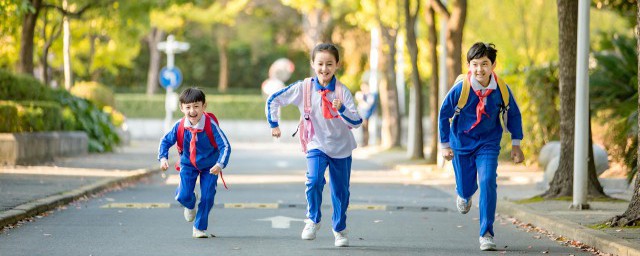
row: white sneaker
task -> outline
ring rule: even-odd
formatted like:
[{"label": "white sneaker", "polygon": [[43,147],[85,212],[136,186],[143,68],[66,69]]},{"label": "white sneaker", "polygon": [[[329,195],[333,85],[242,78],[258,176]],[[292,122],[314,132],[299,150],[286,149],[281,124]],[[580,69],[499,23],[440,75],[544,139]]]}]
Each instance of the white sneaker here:
[{"label": "white sneaker", "polygon": [[196,202],[194,208],[195,209],[189,209],[185,207],[184,208],[184,216],[186,221],[189,222],[193,222],[195,218],[197,211],[197,207],[199,196],[198,192],[197,194],[196,192]]},{"label": "white sneaker", "polygon": [[189,209],[185,207],[184,208],[184,216],[186,221],[189,222],[193,222],[195,218],[197,212],[197,208],[195,206],[194,209]]},{"label": "white sneaker", "polygon": [[492,251],[496,250],[496,245],[493,240],[493,236],[492,236],[487,232],[485,235],[479,238],[480,248],[480,250],[485,251]]},{"label": "white sneaker", "polygon": [[316,233],[320,228],[320,223],[315,223],[311,220],[306,218],[305,222],[306,224],[302,232],[301,237],[304,240],[312,240],[316,238]]},{"label": "white sneaker", "polygon": [[349,246],[349,241],[347,236],[347,232],[348,231],[344,230],[339,232],[333,231],[333,232],[335,239],[334,245],[337,247],[345,247]]},{"label": "white sneaker", "polygon": [[196,229],[198,228],[193,227],[193,232],[192,237],[195,238],[207,238],[208,236],[204,231],[200,230]]},{"label": "white sneaker", "polygon": [[457,196],[456,202],[457,206],[457,210],[462,214],[464,214],[468,213],[470,209],[472,204],[471,203],[472,199],[466,200],[462,198],[459,196]]}]

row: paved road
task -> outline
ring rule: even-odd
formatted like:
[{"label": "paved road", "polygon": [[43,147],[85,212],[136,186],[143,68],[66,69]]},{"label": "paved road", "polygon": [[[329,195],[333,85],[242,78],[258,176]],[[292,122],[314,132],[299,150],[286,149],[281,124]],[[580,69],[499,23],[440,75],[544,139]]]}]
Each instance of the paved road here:
[{"label": "paved road", "polygon": [[[225,177],[230,187],[228,191],[219,186],[216,203],[211,215],[210,230],[217,237],[206,239],[191,239],[191,225],[183,220],[181,207],[172,199],[178,176],[171,172],[166,180],[157,175],[132,186],[106,193],[87,200],[79,201],[19,227],[0,233],[0,255],[250,255],[485,255],[478,248],[478,212],[475,207],[467,216],[456,213],[451,185],[427,185],[416,184],[406,177],[368,160],[356,158],[352,175],[351,206],[348,216],[351,248],[334,248],[330,225],[331,212],[328,185],[325,190],[324,221],[316,241],[304,241],[300,239],[305,209],[304,188],[304,174],[305,160],[295,144],[262,142],[238,142],[233,145],[234,152]],[[495,224],[497,248],[508,253],[531,255],[546,253],[552,255],[589,255],[574,248],[567,247],[534,233],[528,233],[500,217]]]}]

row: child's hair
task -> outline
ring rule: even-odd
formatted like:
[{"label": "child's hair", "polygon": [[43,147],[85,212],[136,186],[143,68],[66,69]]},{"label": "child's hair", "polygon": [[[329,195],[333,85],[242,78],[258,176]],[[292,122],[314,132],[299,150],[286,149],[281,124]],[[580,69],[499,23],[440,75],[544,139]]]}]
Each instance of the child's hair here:
[{"label": "child's hair", "polygon": [[196,87],[192,87],[186,89],[182,91],[179,97],[179,100],[181,104],[186,104],[190,103],[199,102],[206,103],[205,96],[204,92],[200,89]]},{"label": "child's hair", "polygon": [[314,61],[316,53],[324,51],[328,52],[334,56],[336,60],[336,62],[339,62],[339,52],[337,46],[333,44],[329,43],[321,43],[317,45],[316,45],[312,51],[311,54],[311,61]]},{"label": "child's hair", "polygon": [[492,64],[495,63],[497,52],[493,43],[489,43],[477,42],[470,48],[467,54],[467,63],[471,63],[469,62],[474,59],[478,59],[484,57],[488,57]]}]

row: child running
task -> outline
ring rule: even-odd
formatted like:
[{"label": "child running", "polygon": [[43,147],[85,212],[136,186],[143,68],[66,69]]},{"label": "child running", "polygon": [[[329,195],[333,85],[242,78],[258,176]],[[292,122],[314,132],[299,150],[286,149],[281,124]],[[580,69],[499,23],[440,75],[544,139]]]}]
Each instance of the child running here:
[{"label": "child running", "polygon": [[[196,238],[207,238],[208,218],[214,203],[218,177],[228,164],[231,148],[225,134],[218,125],[215,115],[204,112],[207,106],[204,93],[199,88],[187,88],[179,95],[180,109],[184,114],[184,118],[174,124],[173,128],[160,141],[158,157],[162,170],[166,171],[169,167],[168,160],[168,149],[178,142],[178,151],[180,153],[179,168],[177,163],[175,168],[180,170],[180,183],[176,190],[175,198],[184,208],[184,216],[187,222],[194,222],[192,236]],[[200,202],[196,208],[198,197],[194,192],[196,181],[200,176],[200,187],[201,195]]]},{"label": "child running", "polygon": [[291,104],[297,106],[301,114],[301,123],[299,130],[301,143],[307,159],[306,188],[306,198],[308,203],[306,224],[300,237],[305,240],[312,240],[316,238],[316,232],[320,229],[322,192],[326,182],[324,176],[325,170],[329,167],[331,194],[334,211],[332,221],[335,240],[334,245],[338,247],[344,247],[349,245],[346,227],[346,212],[348,207],[350,194],[349,190],[352,158],[352,152],[357,146],[355,139],[350,129],[359,127],[362,121],[357,112],[351,93],[348,88],[335,77],[335,73],[339,66],[339,52],[335,44],[323,43],[318,45],[311,51],[311,67],[317,76],[299,81],[272,94],[268,99],[266,105],[266,111],[267,119],[271,127],[271,135],[277,138],[281,136],[278,120],[278,108]]},{"label": "child running", "polygon": [[439,120],[440,138],[443,157],[447,160],[452,160],[455,174],[457,198],[457,208],[460,213],[465,214],[470,210],[472,196],[480,186],[479,204],[480,226],[479,239],[480,249],[484,251],[495,250],[493,223],[494,223],[497,197],[496,184],[498,160],[503,130],[500,119],[502,115],[505,126],[511,134],[512,144],[511,156],[515,163],[520,163],[525,159],[519,144],[523,137],[521,114],[513,96],[508,87],[495,73],[497,51],[493,44],[478,42],[471,47],[467,54],[467,61],[469,72],[453,86],[442,103]]}]

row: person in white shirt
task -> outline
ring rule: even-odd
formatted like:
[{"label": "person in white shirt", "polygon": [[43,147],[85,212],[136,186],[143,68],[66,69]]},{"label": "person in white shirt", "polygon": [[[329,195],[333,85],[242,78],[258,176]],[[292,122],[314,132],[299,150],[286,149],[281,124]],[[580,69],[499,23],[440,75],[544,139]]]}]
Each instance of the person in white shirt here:
[{"label": "person in white shirt", "polygon": [[339,51],[335,45],[328,43],[323,43],[316,46],[311,53],[311,67],[317,76],[295,83],[271,95],[268,99],[266,105],[266,115],[271,128],[271,135],[277,138],[281,136],[278,120],[278,108],[291,104],[298,106],[301,114],[301,124],[299,128],[303,150],[306,154],[308,167],[307,171],[306,194],[308,205],[306,225],[300,237],[305,240],[314,240],[320,227],[321,213],[322,192],[326,182],[324,176],[325,170],[329,167],[332,202],[334,211],[332,221],[335,240],[334,245],[340,247],[349,246],[346,229],[346,213],[349,202],[349,191],[352,157],[352,151],[358,146],[350,129],[360,127],[362,120],[358,113],[351,92],[334,76],[339,64]]}]

